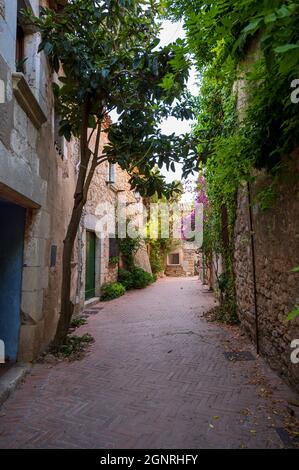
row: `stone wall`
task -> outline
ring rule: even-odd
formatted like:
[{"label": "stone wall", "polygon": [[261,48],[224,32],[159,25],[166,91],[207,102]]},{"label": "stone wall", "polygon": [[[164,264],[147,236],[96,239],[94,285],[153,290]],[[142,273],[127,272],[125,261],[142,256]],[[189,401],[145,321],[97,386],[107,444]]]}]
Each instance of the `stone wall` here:
[{"label": "stone wall", "polygon": [[[29,361],[36,357],[48,344],[54,335],[60,308],[61,263],[63,243],[72,205],[76,176],[77,152],[75,142],[66,145],[63,159],[57,152],[54,143],[54,98],[52,92],[52,74],[43,53],[37,55],[37,47],[40,40],[39,34],[25,31],[25,53],[28,58],[25,74],[16,73],[15,57],[16,37],[17,1],[1,0],[2,10],[0,17],[0,78],[5,84],[5,103],[0,104],[1,117],[0,122],[0,197],[26,208],[26,221],[24,243],[24,266],[22,274],[21,313],[21,322],[18,359],[22,361]],[[40,0],[29,0],[34,12],[38,12]],[[76,259],[74,259],[74,271],[76,271]],[[76,283],[76,272],[73,281]]]},{"label": "stone wall", "polygon": [[[198,259],[198,256],[195,248],[194,250],[193,244],[185,241],[178,241],[176,246],[167,256],[166,263],[166,267],[165,274],[170,277],[195,276],[195,263]],[[179,254],[179,265],[173,265],[169,264],[169,255],[172,254]]]},{"label": "stone wall", "polygon": [[[18,360],[29,361],[38,356],[48,345],[55,333],[60,310],[60,293],[61,287],[63,242],[72,210],[79,157],[79,145],[75,139],[69,144],[61,137],[59,150],[55,142],[56,134],[55,123],[60,118],[55,113],[54,99],[52,91],[52,82],[57,80],[57,76],[53,74],[43,53],[37,53],[40,35],[25,28],[25,54],[27,58],[24,74],[16,72],[16,51],[17,1],[0,0],[0,82],[4,90],[0,105],[0,197],[8,201],[26,208],[26,221],[24,241],[24,265],[22,273],[21,312],[21,323],[19,339]],[[108,162],[97,169],[91,188],[74,249],[72,264],[71,300],[75,307],[75,312],[79,312],[84,306],[85,276],[85,239],[86,229],[97,231],[98,216],[97,211],[100,203],[105,202],[114,208],[121,194],[125,194],[128,202],[136,202],[128,181],[128,175],[117,166],[116,171],[116,181],[114,185],[107,185]],[[116,270],[109,266],[109,237],[98,238],[96,249],[96,295],[99,296],[101,285],[105,282],[116,280],[117,276]],[[54,3],[46,0],[25,0],[36,14],[40,5],[53,7]],[[147,264],[144,256],[141,264]]]},{"label": "stone wall", "polygon": [[152,275],[152,271],[151,267],[148,253],[147,248],[145,242],[142,241],[139,248],[135,254],[134,257],[135,266],[140,267]]},{"label": "stone wall", "polygon": [[194,276],[195,274],[195,264],[198,258],[196,251],[192,245],[192,243],[185,242],[183,245],[183,257],[184,255],[183,263],[183,267],[185,272],[187,276]]},{"label": "stone wall", "polygon": [[[299,301],[299,279],[297,274],[291,272],[292,267],[299,265],[299,185],[298,181],[299,171],[299,151],[293,155],[288,173],[287,183],[279,185],[277,200],[270,209],[262,210],[257,203],[253,205],[253,223],[256,266],[256,282],[260,352],[266,357],[272,367],[299,390],[299,366],[291,363],[291,341],[299,338],[299,318],[291,322],[286,321],[287,315]],[[238,196],[237,216],[235,230],[235,252],[234,267],[235,271],[238,312],[241,323],[251,337],[256,342],[255,325],[254,292],[249,217],[249,209],[247,188],[240,188]],[[259,174],[256,181],[251,187],[251,197],[253,202],[258,191],[268,186],[269,180],[265,175]]]}]

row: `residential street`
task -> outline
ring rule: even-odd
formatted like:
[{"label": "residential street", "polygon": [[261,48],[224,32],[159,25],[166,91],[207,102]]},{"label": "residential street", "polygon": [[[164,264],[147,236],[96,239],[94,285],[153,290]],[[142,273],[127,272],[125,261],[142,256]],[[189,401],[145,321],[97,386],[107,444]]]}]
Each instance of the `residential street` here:
[{"label": "residential street", "polygon": [[[0,448],[7,448],[254,448],[280,448],[289,446],[280,437],[276,429],[286,426],[287,400],[296,400],[289,388],[272,372],[261,358],[255,359],[254,349],[236,327],[220,326],[207,320],[201,315],[215,305],[213,295],[195,278],[165,278],[144,290],[131,291],[123,297],[107,303],[101,303],[88,309],[88,324],[77,330],[75,334],[92,333],[95,342],[81,361],[36,364],[21,386],[13,393],[0,410]],[[224,356],[224,352],[239,350],[253,352],[254,360],[231,362]]]}]

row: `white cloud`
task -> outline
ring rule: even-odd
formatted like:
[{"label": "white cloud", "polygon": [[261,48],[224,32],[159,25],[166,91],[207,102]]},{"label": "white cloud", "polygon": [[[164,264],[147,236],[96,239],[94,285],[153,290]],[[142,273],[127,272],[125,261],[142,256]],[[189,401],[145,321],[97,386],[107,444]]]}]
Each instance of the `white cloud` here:
[{"label": "white cloud", "polygon": [[[185,38],[185,32],[183,28],[183,23],[181,22],[172,23],[171,21],[167,20],[162,23],[160,35],[161,40],[159,46],[165,46],[179,38]],[[195,121],[184,121],[178,120],[173,117],[170,117],[163,122],[161,126],[162,132],[169,135],[174,133],[178,135],[190,132],[191,128]],[[187,87],[191,94],[196,96],[199,90],[197,72],[195,66],[191,67]],[[167,170],[164,166],[160,172],[166,177],[167,182],[170,182],[174,180],[182,180],[182,165],[176,165],[176,173]],[[190,176],[189,180],[196,180],[196,176]],[[188,195],[184,196],[189,199]]]}]

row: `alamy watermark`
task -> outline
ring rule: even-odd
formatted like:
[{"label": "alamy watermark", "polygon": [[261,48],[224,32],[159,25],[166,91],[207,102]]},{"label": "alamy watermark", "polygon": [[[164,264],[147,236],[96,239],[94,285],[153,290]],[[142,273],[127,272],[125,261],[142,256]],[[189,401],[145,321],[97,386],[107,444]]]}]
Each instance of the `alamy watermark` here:
[{"label": "alamy watermark", "polygon": [[291,94],[291,102],[295,104],[298,104],[299,102],[299,79],[294,79],[291,83],[291,88],[294,88],[294,90]]},{"label": "alamy watermark", "polygon": [[294,349],[291,354],[291,360],[292,364],[299,364],[299,339],[294,339],[291,343],[291,349]]},{"label": "alamy watermark", "polygon": [[98,204],[95,211],[97,221],[95,225],[95,232],[99,238],[118,238],[122,239],[127,237],[135,239],[138,238],[144,239],[148,238],[155,239],[181,239],[193,244],[196,249],[201,248],[203,240],[203,215],[204,209],[202,203],[172,203],[162,202],[145,205],[141,203],[128,202],[124,196],[116,205],[108,202]]}]

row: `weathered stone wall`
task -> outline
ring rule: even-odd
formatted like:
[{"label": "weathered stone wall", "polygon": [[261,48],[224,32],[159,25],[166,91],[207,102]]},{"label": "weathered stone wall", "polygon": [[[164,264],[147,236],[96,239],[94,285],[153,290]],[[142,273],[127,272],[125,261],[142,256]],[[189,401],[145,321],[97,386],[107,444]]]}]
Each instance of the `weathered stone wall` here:
[{"label": "weathered stone wall", "polygon": [[140,267],[152,275],[152,271],[151,267],[148,253],[145,242],[142,241],[139,248],[135,254],[134,257],[135,266]]},{"label": "weathered stone wall", "polygon": [[193,276],[195,275],[195,263],[198,258],[196,251],[191,243],[186,242],[182,240],[177,242],[177,246],[170,253],[170,255],[175,253],[179,253],[179,261],[180,259],[179,265],[173,265],[169,264],[169,256],[167,256],[166,263],[166,267],[165,274],[170,277]]},{"label": "weathered stone wall", "polygon": [[[257,294],[259,339],[261,353],[266,357],[273,368],[295,386],[299,390],[299,366],[291,363],[291,341],[299,338],[299,318],[291,322],[286,321],[287,315],[299,301],[299,283],[298,274],[292,273],[291,269],[299,265],[299,185],[298,181],[299,171],[299,151],[294,156],[285,184],[280,184],[277,200],[270,209],[262,210],[257,203],[253,205],[253,223],[256,266],[256,288]],[[255,328],[253,270],[250,236],[249,208],[247,188],[240,188],[238,196],[237,216],[235,230],[235,254],[234,267],[235,271],[238,312],[241,323],[254,341],[256,341]],[[268,178],[260,173],[256,182],[251,187],[251,197],[253,202],[258,191],[269,184]]]},{"label": "weathered stone wall", "polygon": [[184,242],[183,245],[183,267],[185,272],[187,276],[194,276],[195,274],[195,262],[197,261],[198,257],[196,253],[196,249],[192,246],[192,243]]},{"label": "weathered stone wall", "polygon": [[[127,212],[128,216],[134,216],[138,210],[137,199],[129,184],[129,175],[117,165],[115,165],[115,182],[112,184],[108,182],[109,162],[103,162],[96,169],[90,188],[87,202],[84,211],[84,215],[82,225],[82,270],[80,270],[80,291],[79,295],[80,299],[80,305],[84,306],[85,284],[85,260],[86,256],[85,235],[86,230],[90,230],[96,233],[96,286],[95,293],[98,298],[101,292],[101,286],[105,283],[116,282],[118,275],[118,268],[109,264],[109,235],[116,235],[115,230],[116,227],[114,222],[117,220],[117,207],[120,202],[127,206]],[[151,270],[148,255],[144,243],[142,243],[140,248],[136,254],[135,259],[136,265],[141,267],[151,273]],[[107,134],[103,132],[100,147],[100,153],[107,142]],[[103,127],[111,125],[108,117]],[[91,144],[95,145],[95,134],[91,139]]]},{"label": "weathered stone wall", "polygon": [[[0,18],[0,78],[5,83],[5,103],[0,104],[0,197],[25,207],[27,211],[24,244],[24,260],[21,308],[21,323],[18,358],[22,361],[29,361],[38,355],[47,345],[54,334],[60,308],[61,263],[63,242],[71,210],[76,177],[75,165],[77,158],[75,143],[66,146],[63,159],[57,152],[54,145],[54,100],[52,92],[52,73],[43,54],[37,54],[37,48],[40,38],[38,34],[27,31],[25,37],[26,71],[24,75],[16,73],[15,59],[16,37],[17,1],[3,1]],[[58,248],[55,262],[51,265],[50,254],[54,245]],[[39,0],[29,0],[33,10],[38,13]],[[74,258],[74,271],[77,262]]]}]

